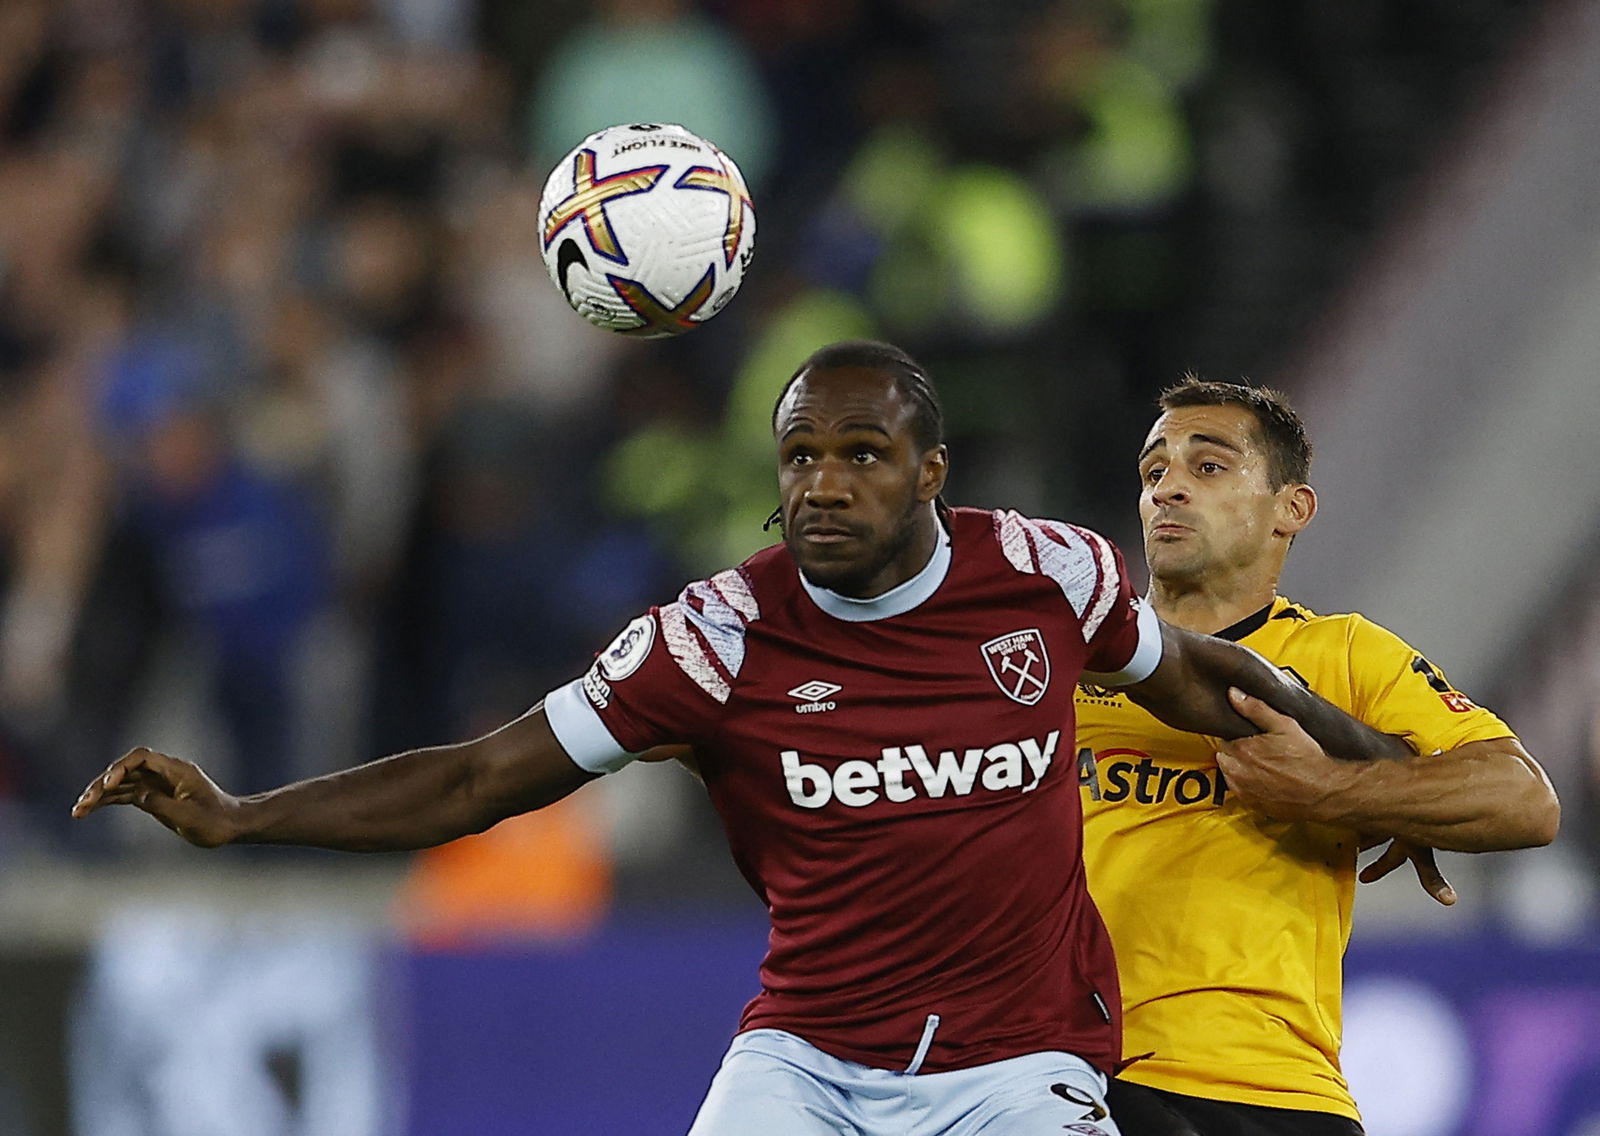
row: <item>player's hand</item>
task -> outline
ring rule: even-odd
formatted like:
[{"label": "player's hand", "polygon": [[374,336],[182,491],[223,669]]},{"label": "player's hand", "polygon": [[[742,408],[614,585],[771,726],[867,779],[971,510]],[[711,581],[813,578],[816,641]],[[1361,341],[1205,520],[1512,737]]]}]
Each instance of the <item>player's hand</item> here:
[{"label": "player's hand", "polygon": [[[1433,848],[1394,838],[1378,858],[1361,870],[1358,877],[1362,883],[1371,883],[1381,879],[1409,860],[1413,864],[1419,885],[1425,892],[1439,903],[1446,906],[1454,905],[1458,897],[1453,887],[1438,869]],[[1380,840],[1363,847],[1374,847]]]},{"label": "player's hand", "polygon": [[1358,763],[1330,758],[1296,720],[1273,709],[1270,705],[1236,688],[1229,691],[1230,705],[1263,732],[1222,743],[1216,758],[1231,795],[1252,810],[1279,820],[1324,820],[1328,801],[1350,786],[1361,771]]},{"label": "player's hand", "polygon": [[87,786],[71,810],[73,818],[81,818],[104,806],[124,804],[140,808],[186,840],[201,847],[213,847],[230,842],[237,834],[238,799],[220,789],[197,765],[139,746],[113,763]]}]

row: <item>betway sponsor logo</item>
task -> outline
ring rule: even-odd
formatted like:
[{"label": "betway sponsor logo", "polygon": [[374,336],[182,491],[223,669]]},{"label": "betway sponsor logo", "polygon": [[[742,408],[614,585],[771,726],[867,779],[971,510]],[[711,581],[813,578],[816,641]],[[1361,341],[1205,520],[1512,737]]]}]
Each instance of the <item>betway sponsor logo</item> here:
[{"label": "betway sponsor logo", "polygon": [[1051,764],[1059,739],[1059,731],[1053,731],[1041,742],[1032,738],[957,751],[943,749],[931,755],[924,746],[885,747],[877,760],[847,759],[831,771],[820,763],[803,761],[800,752],[788,749],[780,754],[788,795],[797,806],[815,810],[834,800],[848,807],[864,807],[881,799],[902,804],[920,795],[934,799],[969,795],[978,789],[997,791],[1012,789],[1028,792],[1037,787]]},{"label": "betway sponsor logo", "polygon": [[1220,769],[1174,767],[1157,764],[1150,755],[1131,749],[1109,749],[1096,754],[1086,746],[1078,752],[1079,783],[1087,789],[1091,800],[1115,803],[1130,800],[1143,804],[1161,804],[1170,800],[1179,805],[1223,805],[1227,787]]}]

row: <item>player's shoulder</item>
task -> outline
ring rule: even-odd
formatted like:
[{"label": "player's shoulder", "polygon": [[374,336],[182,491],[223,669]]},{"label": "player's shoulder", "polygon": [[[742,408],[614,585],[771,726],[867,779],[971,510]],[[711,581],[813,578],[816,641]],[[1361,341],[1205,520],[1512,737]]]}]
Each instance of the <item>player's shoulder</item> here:
[{"label": "player's shoulder", "polygon": [[762,617],[764,606],[770,608],[775,598],[774,591],[780,580],[780,573],[774,570],[771,557],[764,555],[771,550],[763,550],[740,565],[723,570],[703,579],[690,582],[682,589],[674,603],[663,608],[663,614],[670,608],[681,609],[683,614],[699,627],[740,631]]},{"label": "player's shoulder", "polygon": [[734,682],[739,678],[747,656],[746,642],[750,626],[760,620],[772,598],[761,596],[761,583],[772,575],[758,555],[745,563],[685,585],[676,600],[659,608],[657,613],[663,644],[674,663],[685,675],[719,703],[727,703]]},{"label": "player's shoulder", "polygon": [[[1085,641],[1095,635],[1115,608],[1119,597],[1130,595],[1120,554],[1109,540],[1087,528],[1062,521],[1027,516],[1011,510],[953,512],[952,525],[958,558],[980,564],[991,581],[1007,575],[1015,581],[1038,581],[1036,586],[1061,597],[1079,622]],[[978,542],[986,542],[991,555],[987,560],[967,554]]]},{"label": "player's shoulder", "polygon": [[798,588],[798,570],[785,545],[778,543],[759,550],[737,565],[685,585],[676,601],[702,607],[721,599],[742,615],[749,611],[745,621],[758,618],[757,611],[770,611],[783,601],[787,594]]},{"label": "player's shoulder", "polygon": [[725,570],[710,578],[711,581],[728,578],[731,572],[741,578],[752,593],[770,602],[778,600],[799,587],[799,575],[795,561],[785,545],[779,542],[757,551],[736,567]]},{"label": "player's shoulder", "polygon": [[1381,626],[1363,613],[1351,611],[1321,613],[1304,604],[1280,594],[1273,600],[1267,621],[1294,626],[1332,630],[1372,627],[1383,631]]},{"label": "player's shoulder", "polygon": [[1246,634],[1217,633],[1226,638],[1235,638],[1248,643],[1258,639],[1293,640],[1297,642],[1347,640],[1355,623],[1364,617],[1352,612],[1320,613],[1306,605],[1279,594],[1266,609],[1244,621],[1236,630]]},{"label": "player's shoulder", "polygon": [[1314,628],[1337,629],[1348,619],[1351,613],[1340,613],[1322,614],[1303,604],[1282,595],[1277,595],[1267,609],[1264,620],[1259,614],[1255,618],[1264,626],[1284,631],[1291,631]]},{"label": "player's shoulder", "polygon": [[1394,632],[1362,613],[1353,611],[1319,613],[1307,606],[1282,596],[1275,599],[1265,626],[1303,645],[1312,644],[1324,645],[1341,644],[1354,656],[1365,654],[1379,654],[1393,650],[1410,651],[1409,645]]},{"label": "player's shoulder", "polygon": [[705,633],[742,635],[750,625],[783,609],[800,586],[798,570],[788,550],[780,543],[760,550],[740,564],[687,584],[673,602],[661,608],[664,619],[686,619]]},{"label": "player's shoulder", "polygon": [[1116,559],[1114,547],[1110,541],[1091,529],[1062,520],[1027,516],[1014,510],[990,510],[959,508],[950,511],[954,539],[957,544],[987,542],[996,546],[1012,569],[1021,573],[1051,576],[1060,584],[1062,575],[1076,575],[1085,568],[1103,572],[1112,567]]}]

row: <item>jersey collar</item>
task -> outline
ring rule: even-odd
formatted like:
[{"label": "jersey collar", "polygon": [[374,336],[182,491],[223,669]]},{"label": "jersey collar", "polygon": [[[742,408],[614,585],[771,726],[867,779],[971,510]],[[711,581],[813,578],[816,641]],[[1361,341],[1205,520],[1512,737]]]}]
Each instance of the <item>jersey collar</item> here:
[{"label": "jersey collar", "polygon": [[1279,601],[1279,596],[1275,598],[1261,609],[1225,628],[1214,633],[1216,638],[1237,642],[1265,625]]},{"label": "jersey collar", "polygon": [[897,616],[915,609],[934,594],[947,576],[952,559],[950,535],[941,522],[939,539],[928,563],[914,576],[879,596],[864,599],[845,596],[813,584],[801,572],[800,582],[807,594],[826,613],[845,622],[869,622]]}]

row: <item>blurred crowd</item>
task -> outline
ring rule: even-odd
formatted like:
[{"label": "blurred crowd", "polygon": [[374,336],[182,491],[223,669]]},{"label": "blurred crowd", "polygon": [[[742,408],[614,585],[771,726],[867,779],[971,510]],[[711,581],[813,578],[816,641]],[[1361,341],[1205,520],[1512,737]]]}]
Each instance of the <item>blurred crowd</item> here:
[{"label": "blurred crowd", "polygon": [[[129,743],[182,744],[175,706],[199,713],[206,761],[228,788],[247,792],[402,748],[460,738],[512,716],[574,674],[631,614],[773,539],[761,526],[774,501],[766,425],[774,396],[797,362],[823,341],[862,334],[894,339],[928,361],[948,404],[959,500],[1070,515],[1125,538],[1134,519],[1130,454],[1156,389],[1192,365],[1224,379],[1270,364],[1298,329],[1393,186],[1416,167],[1398,160],[1456,89],[1417,61],[1475,63],[1518,4],[1229,5],[1225,0],[592,0],[0,0],[0,787],[7,835],[63,848],[94,841],[64,819],[79,786]],[[680,341],[637,343],[588,328],[548,282],[534,233],[544,173],[585,135],[605,125],[674,120],[714,140],[742,165],[758,204],[757,258],[740,297],[712,326]]]},{"label": "blurred crowd", "polygon": [[522,709],[577,663],[622,609],[639,605],[671,575],[664,556],[594,509],[583,466],[610,443],[613,344],[561,323],[532,240],[538,185],[528,175],[508,71],[474,42],[472,9],[460,4],[195,0],[167,4],[4,2],[0,9],[0,515],[4,528],[0,669],[5,774],[11,791],[53,817],[78,783],[117,752],[164,673],[202,700],[221,752],[207,757],[232,788],[249,791],[351,761],[355,753],[451,738]]}]

